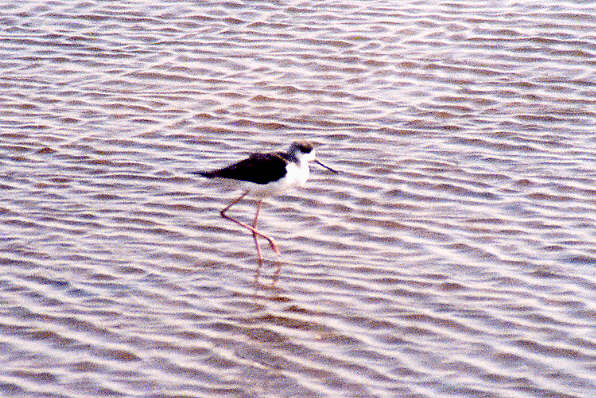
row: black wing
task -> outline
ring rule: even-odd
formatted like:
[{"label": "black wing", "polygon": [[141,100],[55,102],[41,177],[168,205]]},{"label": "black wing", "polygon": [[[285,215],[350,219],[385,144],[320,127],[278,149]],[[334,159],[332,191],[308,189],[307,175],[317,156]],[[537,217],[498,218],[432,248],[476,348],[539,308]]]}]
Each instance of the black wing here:
[{"label": "black wing", "polygon": [[252,155],[248,158],[239,162],[218,170],[195,173],[212,179],[213,177],[234,179],[251,182],[259,184],[265,184],[280,179],[286,175],[286,162],[280,153],[270,153],[262,154],[258,153]]}]

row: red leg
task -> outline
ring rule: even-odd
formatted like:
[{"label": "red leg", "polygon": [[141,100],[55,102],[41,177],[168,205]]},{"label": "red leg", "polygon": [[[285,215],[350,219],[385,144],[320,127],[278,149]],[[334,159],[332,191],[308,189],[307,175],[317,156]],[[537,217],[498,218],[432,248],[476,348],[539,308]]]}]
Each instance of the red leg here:
[{"label": "red leg", "polygon": [[[253,237],[256,247],[256,248],[258,259],[259,266],[263,264],[263,262],[261,254],[260,247],[258,240],[258,236],[253,231]],[[254,220],[252,225],[253,229],[256,229],[257,225],[258,217],[262,203],[262,200],[259,200],[256,211]]]},{"label": "red leg", "polygon": [[279,255],[280,253],[273,239],[262,233],[252,227],[225,214],[227,210],[244,198],[248,193],[250,191],[245,191],[241,196],[233,201],[227,206],[221,210],[220,215],[224,218],[229,220],[251,231],[255,235],[260,236],[268,241],[272,249],[275,253]]}]

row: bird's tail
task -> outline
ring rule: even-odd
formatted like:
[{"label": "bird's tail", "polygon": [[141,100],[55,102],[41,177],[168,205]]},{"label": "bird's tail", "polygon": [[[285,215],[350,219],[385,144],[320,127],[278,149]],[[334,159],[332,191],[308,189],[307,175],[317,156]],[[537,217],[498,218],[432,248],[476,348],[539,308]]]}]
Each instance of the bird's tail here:
[{"label": "bird's tail", "polygon": [[196,171],[191,174],[199,175],[208,178],[212,178],[215,176],[214,172],[208,171]]}]

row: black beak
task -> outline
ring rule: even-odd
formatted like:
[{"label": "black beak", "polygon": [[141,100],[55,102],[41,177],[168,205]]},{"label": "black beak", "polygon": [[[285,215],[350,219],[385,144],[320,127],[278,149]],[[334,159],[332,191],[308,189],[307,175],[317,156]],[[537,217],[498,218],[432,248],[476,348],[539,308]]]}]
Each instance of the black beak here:
[{"label": "black beak", "polygon": [[335,170],[325,165],[321,162],[317,160],[314,160],[314,164],[315,163],[332,172],[337,174],[338,172]]}]

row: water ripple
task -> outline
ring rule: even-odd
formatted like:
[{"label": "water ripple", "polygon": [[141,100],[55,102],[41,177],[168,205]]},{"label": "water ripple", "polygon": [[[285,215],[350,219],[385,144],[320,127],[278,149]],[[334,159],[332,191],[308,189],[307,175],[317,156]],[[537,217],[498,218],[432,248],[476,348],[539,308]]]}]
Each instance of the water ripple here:
[{"label": "water ripple", "polygon": [[[596,347],[594,333],[596,165],[594,68],[596,9],[589,3],[559,2],[492,4],[372,1],[368,2],[176,2],[130,3],[29,1],[5,6],[0,13],[0,353],[0,395],[39,397],[158,396],[210,396],[589,397],[596,393],[593,375]],[[266,264],[258,270],[251,236],[220,219],[219,210],[237,193],[192,177],[191,171],[221,166],[259,150],[282,150],[294,139],[308,139],[317,144],[319,157],[341,172],[337,176],[315,169],[306,189],[266,201],[259,222],[262,229],[276,238],[282,253],[279,258],[263,246]],[[233,208],[235,216],[250,222],[255,202],[248,201]]]}]

